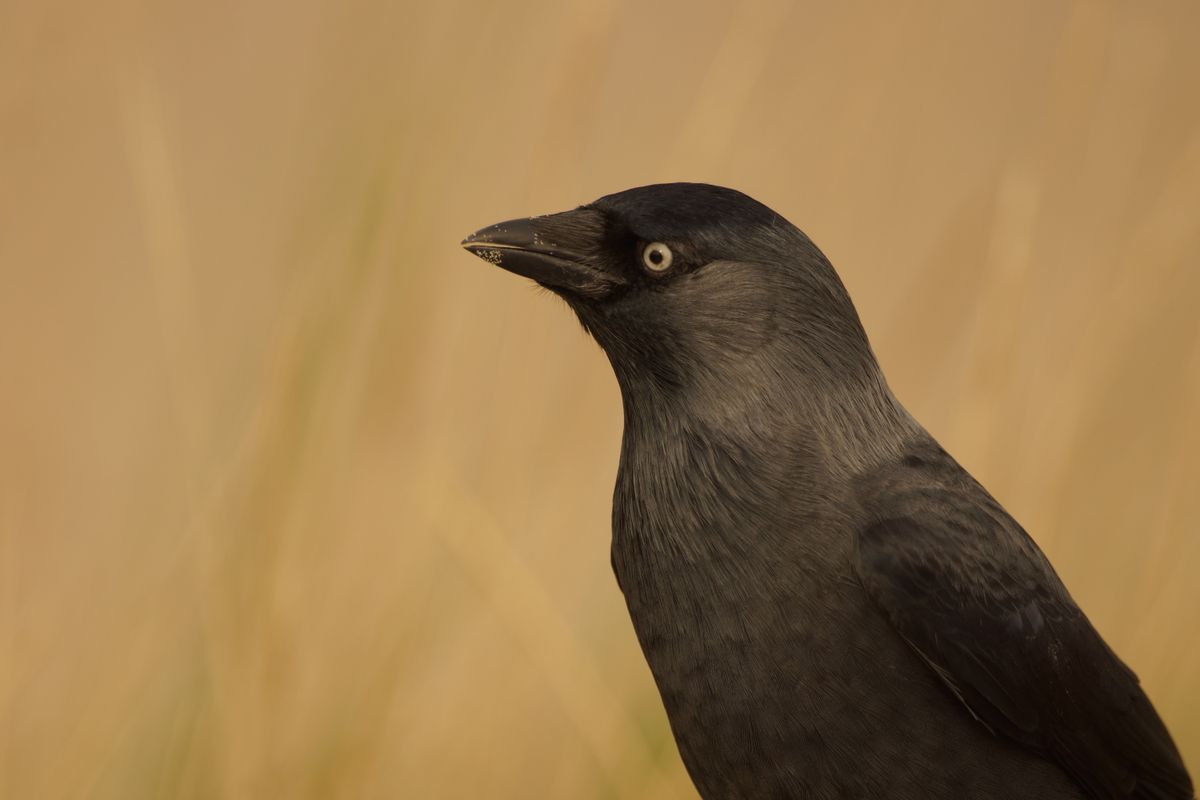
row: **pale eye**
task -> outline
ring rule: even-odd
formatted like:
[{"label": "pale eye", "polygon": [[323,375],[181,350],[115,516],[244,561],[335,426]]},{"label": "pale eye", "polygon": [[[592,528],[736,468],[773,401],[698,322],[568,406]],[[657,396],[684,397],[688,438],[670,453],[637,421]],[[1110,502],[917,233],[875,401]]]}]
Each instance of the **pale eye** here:
[{"label": "pale eye", "polygon": [[652,242],[645,247],[642,254],[642,259],[646,268],[653,272],[663,272],[670,268],[673,260],[673,254],[669,247],[661,242]]}]

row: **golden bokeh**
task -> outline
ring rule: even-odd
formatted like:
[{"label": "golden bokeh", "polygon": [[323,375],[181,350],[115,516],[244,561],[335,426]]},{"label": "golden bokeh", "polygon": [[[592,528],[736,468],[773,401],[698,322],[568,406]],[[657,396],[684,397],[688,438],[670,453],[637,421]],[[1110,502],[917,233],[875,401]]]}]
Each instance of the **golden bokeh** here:
[{"label": "golden bokeh", "polygon": [[505,218],[560,210],[630,186],[667,180],[703,180],[743,189],[801,225],[840,268],[898,397],[1032,532],[1111,645],[1138,671],[1194,771],[1200,768],[1200,54],[1200,5],[1190,2],[819,3],[447,2],[13,2],[0,7],[0,797],[22,798],[693,798],[609,568],[609,511],[622,421],[609,364],[559,300],[461,251],[464,234]]}]

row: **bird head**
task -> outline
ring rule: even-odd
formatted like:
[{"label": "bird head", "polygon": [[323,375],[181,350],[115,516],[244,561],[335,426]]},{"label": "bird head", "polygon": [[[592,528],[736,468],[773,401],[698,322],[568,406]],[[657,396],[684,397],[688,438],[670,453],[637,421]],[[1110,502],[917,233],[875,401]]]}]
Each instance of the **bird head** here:
[{"label": "bird head", "polygon": [[719,391],[748,381],[752,384],[822,372],[853,374],[875,364],[855,311],[830,263],[801,231],[765,205],[737,191],[704,184],[676,183],[645,186],[610,195],[573,210],[496,224],[468,236],[462,246],[484,260],[530,279],[564,298],[608,355],[625,395],[652,391],[658,394],[699,396],[704,388]]}]

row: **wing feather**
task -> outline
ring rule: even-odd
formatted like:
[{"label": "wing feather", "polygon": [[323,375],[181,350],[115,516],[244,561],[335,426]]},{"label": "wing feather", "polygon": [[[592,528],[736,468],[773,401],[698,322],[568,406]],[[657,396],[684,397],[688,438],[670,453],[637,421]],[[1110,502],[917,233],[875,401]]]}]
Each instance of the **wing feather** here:
[{"label": "wing feather", "polygon": [[1193,787],[1171,738],[1134,675],[1109,648],[1075,603],[1037,546],[997,503],[945,454],[941,464],[914,458],[891,474],[876,477],[867,491],[872,521],[859,533],[858,568],[864,587],[892,624],[975,716],[987,726],[1057,761],[1093,797],[1106,799],[1191,800]]}]

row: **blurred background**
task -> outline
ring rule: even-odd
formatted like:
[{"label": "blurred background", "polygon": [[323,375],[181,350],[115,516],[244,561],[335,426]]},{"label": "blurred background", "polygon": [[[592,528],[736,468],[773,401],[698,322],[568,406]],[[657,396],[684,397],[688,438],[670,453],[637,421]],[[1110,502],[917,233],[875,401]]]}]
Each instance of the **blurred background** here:
[{"label": "blurred background", "polygon": [[1194,771],[1200,768],[1200,85],[1200,6],[1190,2],[821,3],[447,2],[8,2],[0,4],[0,797],[17,798],[693,798],[609,566],[609,511],[621,429],[619,394],[607,363],[560,301],[460,250],[463,235],[500,219],[561,210],[634,185],[681,178],[737,186],[802,226],[840,268],[898,397],[1031,531],[1109,642],[1139,673]]}]

